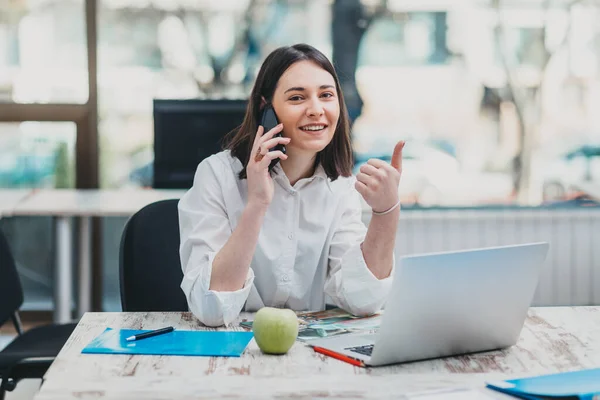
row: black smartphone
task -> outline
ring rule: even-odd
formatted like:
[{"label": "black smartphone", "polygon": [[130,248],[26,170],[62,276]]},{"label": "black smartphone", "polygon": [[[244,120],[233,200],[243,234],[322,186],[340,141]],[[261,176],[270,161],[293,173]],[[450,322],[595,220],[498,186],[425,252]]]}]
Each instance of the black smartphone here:
[{"label": "black smartphone", "polygon": [[[279,121],[275,112],[271,104],[267,103],[263,109],[260,124],[264,129],[264,133],[266,133],[278,125]],[[274,147],[269,149],[269,151],[274,151],[278,150],[283,152],[285,155],[286,151],[286,147],[282,144],[278,144]],[[277,158],[272,160],[269,166],[270,171],[281,159]],[[273,136],[275,137],[282,137],[281,132]]]}]

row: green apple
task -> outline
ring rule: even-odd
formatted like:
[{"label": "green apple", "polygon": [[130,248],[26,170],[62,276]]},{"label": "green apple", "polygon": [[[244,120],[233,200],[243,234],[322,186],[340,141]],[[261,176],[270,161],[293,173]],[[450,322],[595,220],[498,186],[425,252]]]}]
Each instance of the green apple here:
[{"label": "green apple", "polygon": [[289,309],[281,309],[269,307],[262,307],[256,314],[252,325],[255,339],[260,349],[267,354],[285,354],[293,346],[298,334],[298,320],[295,312]]}]

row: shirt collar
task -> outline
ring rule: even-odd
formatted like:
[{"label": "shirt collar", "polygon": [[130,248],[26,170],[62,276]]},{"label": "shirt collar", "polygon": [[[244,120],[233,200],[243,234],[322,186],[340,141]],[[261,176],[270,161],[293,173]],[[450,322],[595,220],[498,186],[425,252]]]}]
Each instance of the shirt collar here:
[{"label": "shirt collar", "polygon": [[321,163],[319,163],[313,175],[313,179],[322,179],[326,181],[327,186],[330,191],[333,191],[331,185],[331,181],[327,175]]},{"label": "shirt collar", "polygon": [[[295,190],[290,184],[288,179],[279,162],[274,166],[273,170],[276,174],[273,176],[274,180],[278,181],[285,189],[290,190]],[[316,179],[321,179],[325,181],[328,188],[332,193],[331,181],[328,177],[321,163],[319,163],[312,176],[308,178],[304,178],[307,184],[311,182]]]}]

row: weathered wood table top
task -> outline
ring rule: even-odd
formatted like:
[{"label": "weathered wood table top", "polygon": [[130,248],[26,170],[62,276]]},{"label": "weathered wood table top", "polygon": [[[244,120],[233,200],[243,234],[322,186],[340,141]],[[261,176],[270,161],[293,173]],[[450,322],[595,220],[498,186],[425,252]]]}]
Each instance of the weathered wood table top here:
[{"label": "weathered wood table top", "polygon": [[[450,387],[472,387],[493,398],[509,398],[484,388],[486,381],[589,368],[600,367],[600,307],[549,307],[531,309],[517,345],[503,350],[375,368],[361,368],[315,353],[305,344],[298,341],[286,356],[271,356],[262,354],[253,339],[241,358],[81,354],[81,350],[106,328],[154,329],[171,325],[178,329],[206,329],[191,313],[86,313],[45,376],[45,381],[36,397],[37,400],[60,399],[172,399],[229,398],[403,398],[403,394],[418,391]],[[241,314],[240,319],[252,319],[252,314]],[[226,329],[241,330],[235,322]]]}]

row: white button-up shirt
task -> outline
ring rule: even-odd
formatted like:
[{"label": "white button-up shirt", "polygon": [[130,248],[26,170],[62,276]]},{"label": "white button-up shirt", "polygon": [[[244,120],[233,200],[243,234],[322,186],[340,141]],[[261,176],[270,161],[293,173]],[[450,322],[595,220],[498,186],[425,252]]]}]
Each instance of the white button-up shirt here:
[{"label": "white button-up shirt", "polygon": [[366,266],[361,247],[366,231],[361,218],[360,194],[354,188],[355,177],[340,177],[332,183],[320,165],[312,177],[299,180],[293,187],[279,164],[275,167],[273,199],[264,217],[257,244],[244,286],[239,291],[227,292],[209,290],[213,261],[236,227],[247,202],[247,179],[239,180],[238,174],[244,166],[226,150],[203,160],[198,166],[192,187],[179,201],[180,247],[181,263],[184,275],[181,287],[186,296],[190,310],[206,325],[213,326],[228,324],[237,318],[241,310],[255,311],[264,306],[283,307],[299,310],[323,310],[327,301],[356,315],[366,315],[376,312],[383,306],[391,285],[391,276],[379,281]]}]

